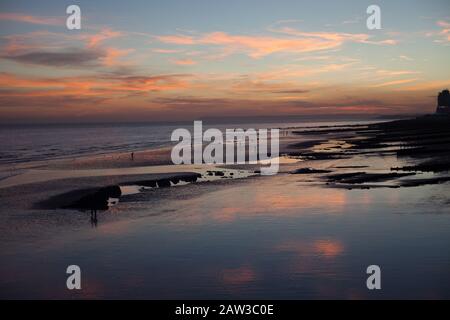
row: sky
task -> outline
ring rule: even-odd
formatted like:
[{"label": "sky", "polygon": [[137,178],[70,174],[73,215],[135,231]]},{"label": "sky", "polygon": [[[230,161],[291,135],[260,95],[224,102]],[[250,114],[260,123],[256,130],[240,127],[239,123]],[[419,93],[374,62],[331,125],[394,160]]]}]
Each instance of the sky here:
[{"label": "sky", "polygon": [[[411,0],[369,1],[236,0],[94,1],[42,1],[1,0],[0,7],[0,123],[45,122],[159,121],[200,120],[204,118],[249,117],[305,115],[387,115],[429,113],[435,111],[437,91],[450,87],[450,0],[415,1]],[[66,7],[74,3],[81,8],[81,30],[69,30],[66,26]],[[381,30],[369,30],[366,25],[368,5],[377,4],[381,10]]]}]

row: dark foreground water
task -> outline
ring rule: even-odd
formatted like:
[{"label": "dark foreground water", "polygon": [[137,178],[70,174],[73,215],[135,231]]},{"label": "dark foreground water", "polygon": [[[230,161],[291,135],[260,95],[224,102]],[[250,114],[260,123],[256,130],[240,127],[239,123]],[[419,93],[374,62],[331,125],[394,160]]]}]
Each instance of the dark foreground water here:
[{"label": "dark foreground water", "polygon": [[[230,298],[303,299],[344,298],[450,298],[450,212],[448,204],[449,184],[397,189],[350,190],[324,188],[308,181],[307,177],[283,174],[275,177],[250,179],[246,182],[233,184],[190,198],[167,201],[157,206],[144,201],[119,203],[115,210],[104,214],[139,213],[147,212],[152,214],[138,218],[103,224],[101,220],[97,228],[86,227],[81,230],[67,230],[64,234],[44,239],[26,239],[2,249],[0,269],[0,298],[150,298],[155,299]],[[82,291],[75,292],[66,290],[66,267],[72,264],[80,265],[82,272]],[[373,264],[380,265],[382,274],[382,290],[370,292],[366,287],[366,267]]]}]

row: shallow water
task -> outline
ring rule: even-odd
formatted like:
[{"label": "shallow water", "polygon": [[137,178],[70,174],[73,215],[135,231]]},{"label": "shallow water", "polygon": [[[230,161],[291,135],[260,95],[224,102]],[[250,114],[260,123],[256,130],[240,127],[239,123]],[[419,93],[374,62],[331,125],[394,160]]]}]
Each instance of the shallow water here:
[{"label": "shallow water", "polygon": [[[449,184],[395,189],[350,190],[327,188],[308,181],[310,177],[295,175],[281,174],[277,176],[250,178],[244,183],[231,184],[196,197],[175,200],[156,206],[143,202],[124,202],[117,205],[113,214],[124,212],[152,212],[152,216],[102,224],[100,216],[98,227],[66,232],[63,236],[14,244],[1,251],[0,297],[63,298],[69,297],[86,298],[265,298],[269,299],[360,298],[450,298],[450,211],[448,207]],[[80,265],[82,272],[82,291],[76,292],[65,290],[65,268],[71,264]],[[366,267],[372,264],[380,265],[382,274],[382,290],[370,292],[366,287]]]}]

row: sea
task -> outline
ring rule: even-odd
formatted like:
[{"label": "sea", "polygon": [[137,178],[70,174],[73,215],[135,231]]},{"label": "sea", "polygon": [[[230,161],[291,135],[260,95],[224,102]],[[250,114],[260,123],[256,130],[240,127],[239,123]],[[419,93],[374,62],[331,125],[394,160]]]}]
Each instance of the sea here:
[{"label": "sea", "polygon": [[[6,125],[0,126],[0,164],[16,164],[37,161],[72,158],[89,155],[94,155],[118,152],[137,151],[171,146],[171,133],[178,128],[186,128],[192,132],[194,122],[184,122],[182,123],[107,123],[81,124],[36,124]],[[203,122],[204,129],[217,128],[221,130],[243,128],[241,129],[280,128],[296,127],[303,128],[310,127],[367,123],[374,122],[373,119],[333,121],[309,119],[302,121],[292,121],[272,122],[268,121],[258,122],[233,122],[225,123]]]}]

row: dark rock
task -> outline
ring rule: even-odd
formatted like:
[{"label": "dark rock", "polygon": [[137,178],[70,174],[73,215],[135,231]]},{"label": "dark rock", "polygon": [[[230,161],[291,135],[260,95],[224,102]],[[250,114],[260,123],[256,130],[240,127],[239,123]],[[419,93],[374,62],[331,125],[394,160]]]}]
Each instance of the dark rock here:
[{"label": "dark rock", "polygon": [[80,198],[80,199],[64,207],[67,208],[72,208],[86,210],[108,210],[108,198],[119,198],[121,195],[121,191],[119,186],[109,186],[107,187],[101,188]]},{"label": "dark rock", "polygon": [[197,181],[198,178],[201,178],[201,174],[195,173],[187,175],[181,176],[179,176],[179,177],[181,181],[189,182],[193,183]]},{"label": "dark rock", "polygon": [[299,168],[301,169],[297,169],[290,172],[292,174],[306,174],[323,173],[329,173],[333,171],[320,169],[302,168]]},{"label": "dark rock", "polygon": [[348,184],[360,184],[370,182],[379,182],[392,180],[407,176],[415,175],[415,173],[376,173],[356,172],[351,173],[337,174],[327,176],[328,181],[332,182],[336,182]]},{"label": "dark rock", "polygon": [[157,184],[159,188],[164,188],[169,187],[171,186],[170,179],[159,179],[158,181],[157,179]]},{"label": "dark rock", "polygon": [[138,181],[140,182],[135,184],[137,184],[145,187],[153,187],[153,188],[157,186],[157,182],[154,180],[147,180],[145,181]]}]

